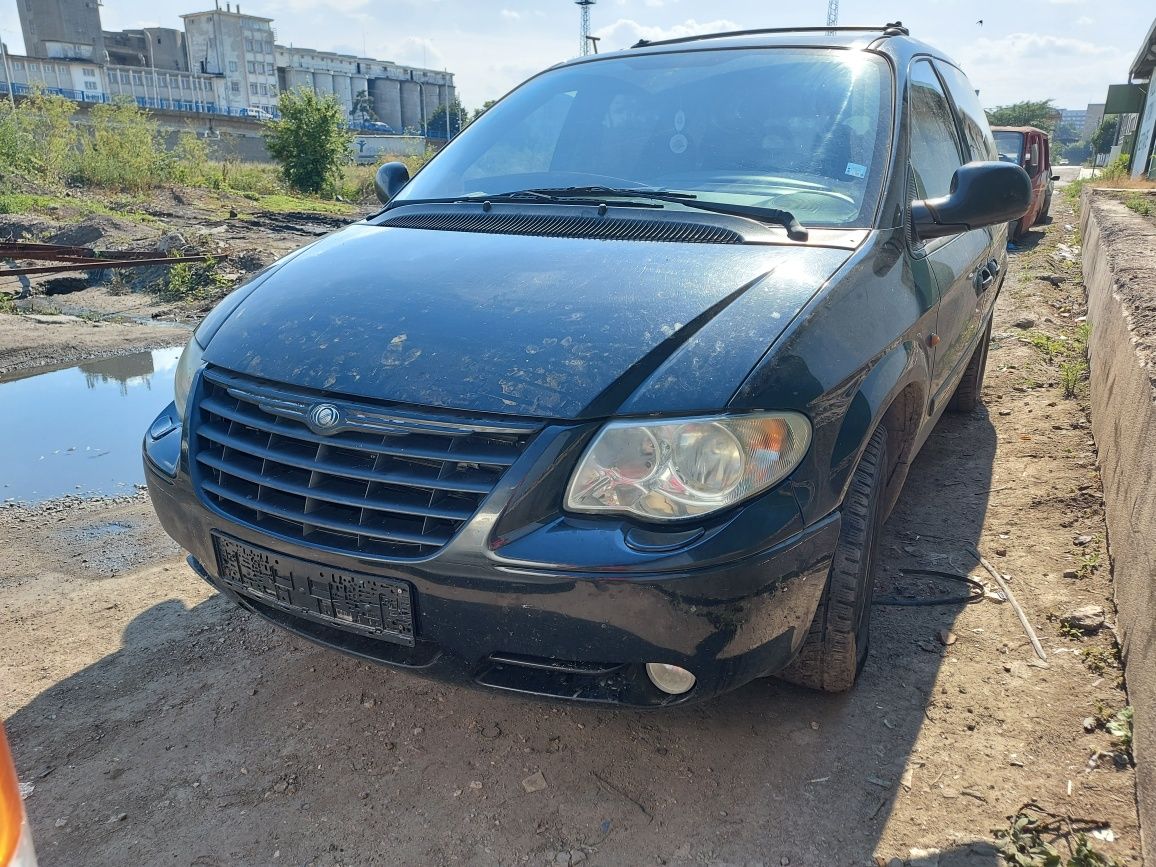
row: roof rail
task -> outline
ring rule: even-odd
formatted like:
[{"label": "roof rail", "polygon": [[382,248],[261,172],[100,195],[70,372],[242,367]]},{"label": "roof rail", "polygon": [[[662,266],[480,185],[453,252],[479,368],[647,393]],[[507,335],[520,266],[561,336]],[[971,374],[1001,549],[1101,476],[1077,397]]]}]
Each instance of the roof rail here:
[{"label": "roof rail", "polygon": [[655,45],[672,45],[706,39],[785,33],[807,33],[822,32],[826,33],[849,32],[863,32],[868,33],[881,32],[883,36],[909,36],[911,31],[900,22],[896,21],[880,26],[825,26],[803,27],[764,28],[708,33],[655,41],[641,39],[630,47],[633,49]]}]

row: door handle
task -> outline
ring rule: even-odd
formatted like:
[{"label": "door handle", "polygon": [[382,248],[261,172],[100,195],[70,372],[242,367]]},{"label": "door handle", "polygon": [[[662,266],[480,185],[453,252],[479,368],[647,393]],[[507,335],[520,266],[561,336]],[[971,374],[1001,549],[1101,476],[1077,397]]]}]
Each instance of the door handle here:
[{"label": "door handle", "polygon": [[986,265],[976,273],[974,280],[974,285],[977,293],[981,293],[987,290],[994,282],[994,276]]}]

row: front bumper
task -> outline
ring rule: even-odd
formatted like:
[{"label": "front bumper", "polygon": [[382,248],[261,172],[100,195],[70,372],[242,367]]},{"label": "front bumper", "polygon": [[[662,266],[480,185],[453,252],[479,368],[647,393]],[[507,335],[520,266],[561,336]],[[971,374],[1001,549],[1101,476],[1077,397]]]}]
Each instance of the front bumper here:
[{"label": "front bumper", "polygon": [[[145,470],[152,503],[166,532],[191,553],[189,561],[198,574],[238,604],[302,636],[347,653],[427,675],[534,695],[647,707],[702,700],[783,669],[797,652],[819,604],[841,525],[837,512],[803,530],[796,513],[761,529],[753,546],[750,520],[737,520],[711,532],[743,534],[743,555],[727,561],[691,556],[700,538],[691,533],[683,551],[665,546],[648,555],[633,549],[630,562],[612,556],[597,522],[560,522],[520,537],[504,549],[481,543],[505,503],[487,503],[456,540],[432,557],[418,561],[389,561],[316,548],[245,525],[214,510],[197,496],[180,451],[180,429],[155,440],[145,437]],[[222,534],[252,546],[333,569],[408,582],[412,590],[415,641],[412,648],[301,617],[266,598],[243,592],[221,580],[212,534]],[[646,662],[663,662],[689,669],[698,679],[690,693],[673,697],[659,691],[644,674]],[[537,533],[550,559],[527,560]],[[607,561],[600,566],[590,552],[602,552]],[[568,554],[584,547],[586,556]]]}]

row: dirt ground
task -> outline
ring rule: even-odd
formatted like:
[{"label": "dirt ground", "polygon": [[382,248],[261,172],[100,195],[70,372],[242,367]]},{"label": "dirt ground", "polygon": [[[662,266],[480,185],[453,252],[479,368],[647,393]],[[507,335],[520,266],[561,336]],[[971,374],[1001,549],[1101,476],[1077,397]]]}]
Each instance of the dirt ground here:
[{"label": "dirt ground", "polygon": [[[318,649],[233,608],[193,575],[155,521],[145,496],[115,500],[76,500],[0,508],[0,710],[12,739],[42,865],[151,865],[620,864],[809,865],[936,864],[946,867],[1001,864],[992,835],[1026,804],[1067,835],[1055,844],[1066,856],[1073,831],[1094,831],[1097,850],[1126,864],[1140,864],[1133,772],[1101,722],[1127,704],[1114,652],[1112,595],[1100,491],[1083,382],[1073,399],[1064,398],[1058,364],[1041,353],[1039,334],[1076,341],[1083,308],[1074,213],[1057,195],[1051,223],[1015,251],[997,310],[983,411],[944,419],[921,453],[884,537],[879,594],[925,595],[930,589],[897,573],[902,566],[982,574],[964,552],[974,542],[1000,570],[1040,636],[1048,661],[1038,661],[1010,604],[992,599],[953,607],[876,607],[870,659],[857,689],[839,698],[814,694],[774,681],[757,682],[704,706],[648,713],[544,703],[430,682]],[[1089,603],[1106,609],[1108,626],[1084,638],[1062,628],[1059,617]],[[0,316],[0,368],[18,335]],[[527,792],[522,782],[540,771],[546,788]]]}]

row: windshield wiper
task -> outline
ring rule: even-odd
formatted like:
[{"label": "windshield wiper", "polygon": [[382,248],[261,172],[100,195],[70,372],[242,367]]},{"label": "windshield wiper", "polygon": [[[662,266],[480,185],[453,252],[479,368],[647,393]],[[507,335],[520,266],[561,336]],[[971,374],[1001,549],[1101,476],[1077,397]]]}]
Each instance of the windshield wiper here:
[{"label": "windshield wiper", "polygon": [[797,241],[807,241],[808,232],[791,212],[778,209],[698,200],[697,194],[653,188],[616,188],[604,186],[575,186],[555,188],[535,188],[490,194],[482,193],[423,199],[393,200],[384,210],[410,205],[466,203],[521,202],[568,202],[576,204],[603,204],[606,199],[633,199],[629,207],[662,207],[645,203],[649,201],[673,203],[700,210],[776,223],[785,227],[790,238]]},{"label": "windshield wiper", "polygon": [[543,194],[558,199],[574,196],[610,198],[645,199],[670,202],[701,210],[774,222],[784,226],[792,240],[805,241],[809,236],[808,232],[791,212],[779,209],[698,200],[697,194],[660,189],[642,188],[638,189],[597,186],[586,187],[540,188],[522,191],[526,193]]}]

